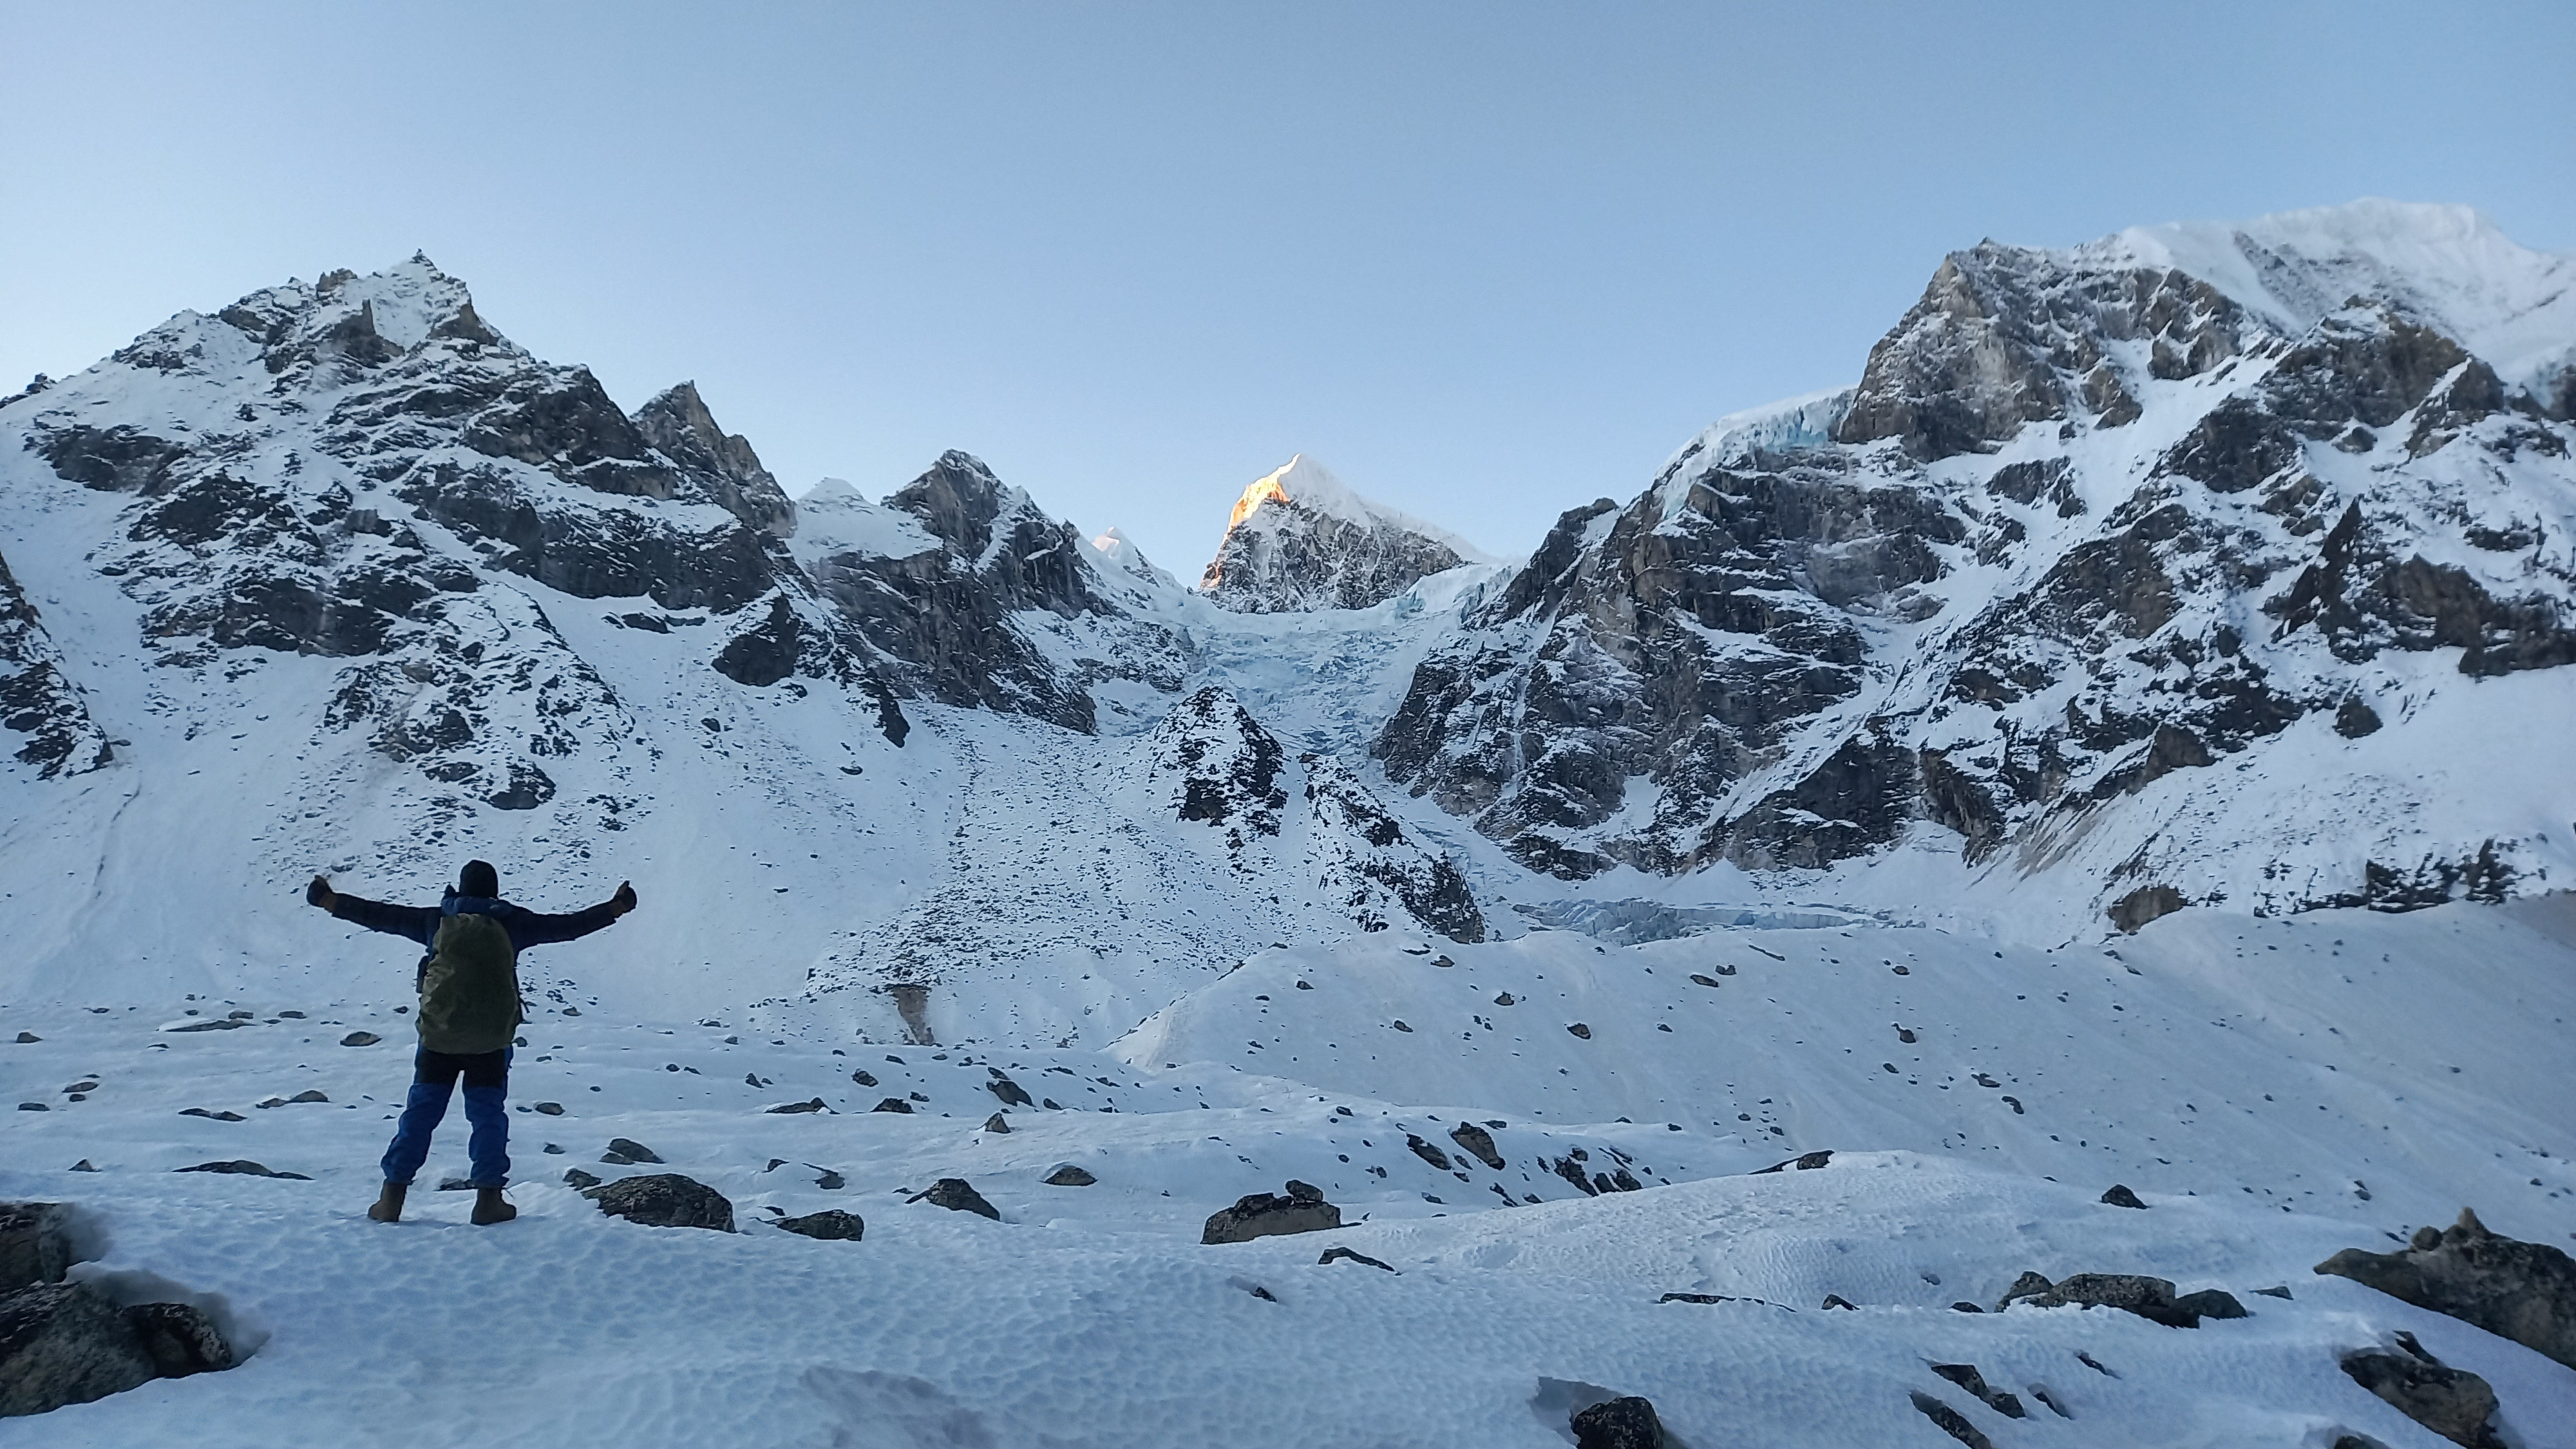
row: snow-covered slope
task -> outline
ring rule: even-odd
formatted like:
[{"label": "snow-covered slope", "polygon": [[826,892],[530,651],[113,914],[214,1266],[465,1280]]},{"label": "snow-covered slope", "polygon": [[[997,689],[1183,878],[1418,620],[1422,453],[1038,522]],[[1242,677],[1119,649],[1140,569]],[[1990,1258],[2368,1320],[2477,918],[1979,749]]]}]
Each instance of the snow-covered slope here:
[{"label": "snow-covered slope", "polygon": [[1227,533],[1200,580],[1201,591],[1226,609],[1255,613],[1366,608],[1394,597],[1421,579],[1465,564],[1494,562],[1460,537],[1358,496],[1320,464],[1302,455],[1248,486],[1230,513]]},{"label": "snow-covered slope", "polygon": [[[2396,1449],[2444,1443],[2350,1381],[2336,1358],[2403,1333],[2494,1386],[2508,1442],[2531,1449],[2576,1445],[2576,1373],[2525,1348],[2309,1268],[2472,1204],[2499,1231],[2566,1242],[2576,1140],[2557,1104],[2569,1060],[2567,949],[2497,909],[2458,905],[2399,917],[2350,910],[2249,927],[2162,920],[2119,952],[2003,953],[1927,930],[1753,931],[1604,952],[1565,932],[1466,948],[1383,933],[1342,948],[1271,952],[1103,1054],[1024,1043],[866,1047],[812,1019],[755,1029],[732,1014],[661,1020],[549,1003],[529,1025],[516,1076],[517,1222],[478,1230],[432,1182],[462,1167],[461,1144],[443,1141],[400,1227],[365,1221],[407,1021],[345,978],[239,998],[1,1008],[0,1095],[49,1108],[0,1116],[0,1197],[74,1201],[90,1279],[112,1295],[197,1302],[251,1355],[241,1369],[141,1388],[0,1429],[10,1443],[669,1445],[722,1442],[895,1446],[1277,1443],[1564,1446],[1569,1410],[1613,1394],[1645,1394],[1684,1444],[1947,1444],[1912,1397],[1930,1395],[1998,1445],[2317,1444],[2356,1432]],[[2180,1330],[2106,1309],[1988,1309],[2026,1272],[2144,1272],[2234,1295],[2252,1315]],[[569,1168],[605,1177],[684,1172],[732,1199],[738,1234],[647,1228],[606,1218],[561,1181]],[[1342,1208],[1341,1230],[1202,1247],[1206,1215],[1296,1177]],[[865,1218],[860,1242],[813,1242],[769,1224],[830,1207]],[[908,1200],[942,1176],[971,1181],[995,1220]],[[2027,1414],[2010,1419],[1930,1370],[1967,1362]],[[173,1172],[239,1158],[310,1181]],[[662,1164],[600,1162],[611,1137],[643,1142]],[[2097,1201],[2113,1180],[2135,1187],[2144,1211]],[[1759,1171],[1825,1149],[1821,1168]],[[175,1031],[240,1011],[235,1030]],[[1067,1162],[1093,1185],[1046,1183]]]}]

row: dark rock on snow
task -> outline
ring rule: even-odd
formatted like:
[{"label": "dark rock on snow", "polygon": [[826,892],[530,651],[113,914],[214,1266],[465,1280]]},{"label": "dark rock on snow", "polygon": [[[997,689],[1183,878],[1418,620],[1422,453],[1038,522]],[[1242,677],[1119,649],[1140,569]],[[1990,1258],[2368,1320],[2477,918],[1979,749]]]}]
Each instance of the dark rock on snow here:
[{"label": "dark rock on snow", "polygon": [[1326,1250],[1318,1259],[1318,1266],[1328,1265],[1337,1261],[1351,1261],[1393,1273],[1399,1272],[1389,1264],[1346,1247],[1337,1246]]},{"label": "dark rock on snow", "polygon": [[1493,1170],[1500,1171],[1505,1167],[1505,1160],[1498,1152],[1493,1137],[1486,1129],[1473,1123],[1463,1123],[1452,1129],[1449,1135],[1458,1146]]},{"label": "dark rock on snow", "polygon": [[618,1164],[633,1163],[662,1164],[665,1160],[651,1149],[631,1139],[616,1137],[608,1145],[607,1151],[613,1158],[623,1160]]},{"label": "dark rock on snow", "polygon": [[997,1221],[1001,1218],[998,1211],[975,1190],[967,1180],[958,1178],[942,1178],[921,1193],[914,1194],[908,1201],[918,1202],[925,1201],[939,1207],[972,1213]]},{"label": "dark rock on snow", "polygon": [[2339,1365],[2354,1381],[2431,1431],[2467,1449],[2505,1449],[2491,1421],[2498,1403],[2491,1386],[2479,1375],[2444,1366],[2406,1333],[2397,1334],[2398,1351],[2372,1350],[2343,1355]]},{"label": "dark rock on snow", "polygon": [[155,1362],[123,1312],[86,1283],[54,1283],[25,1288],[0,1299],[0,1417],[39,1414],[69,1404],[85,1403],[138,1386],[158,1376]]},{"label": "dark rock on snow", "polygon": [[2197,1305],[2207,1303],[2235,1309],[2234,1314],[2220,1312],[2209,1316],[2240,1317],[2245,1313],[2232,1297],[2212,1289],[2177,1302],[2171,1281],[2146,1275],[2080,1273],[2038,1291],[2027,1291],[2033,1280],[2044,1286],[2047,1281],[2032,1273],[2025,1273],[1999,1307],[2022,1301],[2038,1307],[2077,1306],[2118,1308],[2172,1327],[2196,1327],[2207,1309]]},{"label": "dark rock on snow", "polygon": [[2027,1416],[2017,1397],[2011,1393],[1990,1387],[1974,1364],[1934,1364],[1929,1366],[1934,1374],[1951,1382],[1997,1411],[2009,1417],[2019,1419]]},{"label": "dark rock on snow", "polygon": [[1577,1449],[1664,1449],[1669,1442],[1650,1400],[1636,1396],[1622,1396],[1576,1411],[1570,1419]]},{"label": "dark rock on snow", "polygon": [[1094,1175],[1080,1166],[1070,1163],[1063,1163],[1057,1165],[1042,1181],[1047,1185],[1067,1187],[1078,1187],[1094,1185],[1097,1181]]},{"label": "dark rock on snow", "polygon": [[781,1219],[773,1225],[784,1231],[822,1240],[857,1241],[862,1239],[864,1224],[859,1216],[838,1209],[827,1209],[812,1214]]},{"label": "dark rock on snow", "polygon": [[1943,1431],[1971,1449],[1993,1449],[1992,1441],[1979,1430],[1962,1414],[1937,1398],[1919,1391],[1909,1391],[1912,1404]]},{"label": "dark rock on snow", "polygon": [[2024,1270],[1996,1304],[1996,1311],[2000,1312],[2012,1306],[2016,1302],[2047,1295],[2054,1286],[2049,1279],[2033,1271]]},{"label": "dark rock on snow", "polygon": [[2419,1229],[2409,1249],[2388,1255],[2348,1248],[2317,1266],[2314,1272],[2346,1277],[2406,1302],[2451,1316],[2523,1345],[2576,1369],[2576,1261],[2555,1247],[2503,1237],[2487,1230],[2466,1208],[2450,1230]]},{"label": "dark rock on snow", "polygon": [[731,1202],[713,1189],[683,1175],[667,1173],[632,1177],[582,1190],[582,1195],[597,1203],[604,1213],[646,1226],[700,1228],[723,1232],[734,1231],[734,1214]]},{"label": "dark rock on snow", "polygon": [[2191,1315],[2199,1318],[2225,1320],[2249,1317],[2250,1313],[2233,1295],[2223,1290],[2212,1288],[2176,1296],[2172,1309],[2176,1315]]},{"label": "dark rock on snow", "polygon": [[1286,1185],[1286,1195],[1255,1194],[1242,1197],[1230,1207],[1209,1216],[1203,1229],[1202,1244],[1213,1244],[1248,1241],[1263,1236],[1300,1233],[1341,1227],[1340,1208],[1324,1200],[1319,1189],[1292,1179]]},{"label": "dark rock on snow", "polygon": [[2115,1184],[2103,1194],[2099,1200],[2103,1204],[2126,1208],[2145,1209],[2146,1205],[2125,1185]]},{"label": "dark rock on snow", "polygon": [[272,1170],[255,1161],[244,1159],[215,1161],[174,1169],[177,1172],[259,1176],[286,1180],[309,1181],[309,1177],[303,1174]]},{"label": "dark rock on snow", "polygon": [[26,1287],[60,1281],[75,1258],[70,1236],[70,1211],[62,1204],[35,1202],[0,1203],[0,1294]]},{"label": "dark rock on snow", "polygon": [[234,1367],[233,1352],[212,1320],[201,1309],[182,1303],[160,1302],[133,1305],[125,1310],[125,1317],[160,1377],[175,1378]]}]

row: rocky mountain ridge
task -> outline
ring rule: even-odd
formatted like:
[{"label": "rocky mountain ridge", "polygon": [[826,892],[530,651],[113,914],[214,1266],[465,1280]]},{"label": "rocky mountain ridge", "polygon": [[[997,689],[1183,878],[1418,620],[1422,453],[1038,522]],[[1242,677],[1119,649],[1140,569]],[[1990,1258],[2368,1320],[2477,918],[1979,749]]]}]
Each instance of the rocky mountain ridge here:
[{"label": "rocky mountain ridge", "polygon": [[[0,852],[41,882],[17,893],[37,925],[6,989],[25,990],[101,950],[99,898],[151,900],[154,879],[175,870],[253,890],[314,869],[444,877],[465,840],[545,879],[618,854],[698,903],[666,950],[725,999],[718,959],[754,954],[763,997],[795,981],[954,984],[973,950],[868,954],[858,977],[834,938],[964,907],[1023,938],[1094,939],[1130,908],[956,858],[927,880],[910,831],[1025,802],[971,797],[996,719],[1034,722],[1006,746],[1051,755],[1049,781],[1113,764],[1129,735],[1160,721],[1197,668],[1193,621],[1219,613],[1146,572],[1107,567],[1081,534],[955,451],[881,502],[823,489],[801,509],[688,383],[622,412],[587,369],[537,360],[484,322],[462,284],[418,258],[370,277],[342,271],[172,319],[92,369],[0,404],[0,724],[12,734]],[[1367,928],[1476,929],[1454,867],[1412,917],[1405,892],[1447,865],[1434,854],[1394,867],[1366,786],[1340,775],[1298,854],[1240,868],[1180,847],[1198,825],[1160,807],[1118,817],[1172,898],[1259,901],[1268,934],[1300,939]],[[242,936],[281,928],[263,917],[141,946],[183,979],[275,951]],[[1138,969],[1199,970],[1248,943],[1176,930]],[[812,898],[745,916],[738,904],[785,855],[810,875]],[[30,864],[68,853],[92,864],[70,874]]]},{"label": "rocky mountain ridge", "polygon": [[[996,971],[1078,983],[1033,1006],[1049,1037],[1132,1021],[1261,944],[1382,928],[1470,940],[1534,919],[1662,921],[1798,903],[2085,936],[2192,903],[2265,911],[2522,894],[2566,880],[2576,785],[2547,762],[2576,672],[2567,260],[2523,251],[2445,209],[2365,207],[2209,229],[2135,233],[2059,253],[1986,244],[1948,259],[1849,388],[1721,420],[1632,498],[1571,509],[1525,564],[1509,567],[1349,493],[1304,458],[1252,486],[1203,591],[1181,588],[1112,531],[1096,544],[957,451],[879,502],[832,483],[794,501],[688,384],[622,413],[588,371],[531,358],[428,262],[259,291],[226,310],[178,316],[92,370],[0,405],[0,717],[16,740],[0,854],[92,861],[28,889],[52,963],[94,950],[96,900],[146,895],[171,851],[244,887],[324,861],[386,875],[437,869],[466,840],[552,873],[614,860],[697,902],[670,969],[710,1000],[968,991]],[[1227,805],[1223,829],[1165,790],[1174,733],[1220,755],[1276,756],[1262,799]],[[273,948],[248,939],[207,952],[175,936],[165,953],[182,979]],[[728,984],[721,960],[756,957],[758,985]]]},{"label": "rocky mountain ridge", "polygon": [[[2499,746],[2491,739],[2364,743],[2385,724],[2504,676],[2554,670],[2576,657],[2576,471],[2555,362],[2509,382],[2458,338],[2576,327],[2564,259],[2518,251],[2439,208],[2368,208],[2255,223],[2233,235],[2244,274],[2269,279],[2248,301],[2109,242],[2063,254],[1987,243],[1944,261],[1917,306],[1879,343],[1856,390],[1744,420],[1692,443],[1636,501],[1570,510],[1506,592],[1424,665],[1374,749],[1390,775],[1498,838],[1525,865],[1576,880],[1614,870],[1820,871],[1886,851],[1930,824],[1949,833],[1970,877],[2057,879],[2127,926],[2189,900],[2274,910],[2499,894],[2570,864],[2556,815],[2445,796],[2414,764]],[[2501,316],[2433,316],[2421,296],[2477,293],[2456,275],[2355,296],[2298,326],[2277,295],[2317,296],[2370,248],[2416,258],[2444,238],[2514,264]],[[2515,711],[2562,707],[2569,676],[2547,673],[2488,702]],[[2372,803],[2359,812],[2337,775],[2364,768]],[[2560,770],[2544,782],[2557,815],[2573,805]],[[2213,778],[2249,765],[2288,789]]]}]

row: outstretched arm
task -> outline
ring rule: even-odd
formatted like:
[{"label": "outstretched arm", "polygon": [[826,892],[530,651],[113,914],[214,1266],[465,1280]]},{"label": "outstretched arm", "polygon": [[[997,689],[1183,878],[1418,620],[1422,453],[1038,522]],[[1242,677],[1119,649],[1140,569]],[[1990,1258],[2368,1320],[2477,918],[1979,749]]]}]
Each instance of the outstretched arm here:
[{"label": "outstretched arm", "polygon": [[308,903],[326,910],[336,917],[371,930],[398,935],[427,947],[434,936],[440,913],[437,907],[405,907],[368,900],[332,890],[326,877],[316,876],[308,887],[306,894]]},{"label": "outstretched arm", "polygon": [[634,908],[638,901],[630,883],[622,883],[610,900],[578,912],[555,915],[527,913],[509,917],[507,924],[515,946],[523,950],[532,946],[573,940],[606,927]]}]

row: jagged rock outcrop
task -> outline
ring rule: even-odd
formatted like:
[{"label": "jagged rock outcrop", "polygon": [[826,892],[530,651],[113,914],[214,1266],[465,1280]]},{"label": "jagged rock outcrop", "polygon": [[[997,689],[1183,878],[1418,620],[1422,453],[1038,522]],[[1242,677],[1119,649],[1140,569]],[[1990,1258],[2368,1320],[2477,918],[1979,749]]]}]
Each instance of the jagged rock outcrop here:
[{"label": "jagged rock outcrop", "polygon": [[1832,435],[1837,442],[1861,444],[1892,438],[1925,461],[1991,449],[2015,436],[2025,424],[2086,415],[2102,428],[2124,426],[2141,416],[2130,360],[2142,354],[2148,376],[2169,381],[2208,372],[2241,350],[2246,319],[2241,309],[2210,284],[2172,269],[2087,265],[2088,259],[1988,242],[1944,260],[1919,302],[1872,351],[1862,381]]},{"label": "jagged rock outcrop", "polygon": [[685,382],[653,398],[633,416],[643,439],[694,477],[702,480],[715,500],[747,525],[783,539],[795,531],[795,507],[762,463],[746,437],[723,433],[692,382]]},{"label": "jagged rock outcrop", "polygon": [[2406,1250],[2384,1254],[2347,1248],[2315,1267],[2315,1273],[2349,1278],[2416,1306],[2443,1313],[2519,1343],[2576,1369],[2576,1259],[2551,1245],[2519,1241],[2492,1233],[2466,1208],[2451,1229],[2419,1228]]},{"label": "jagged rock outcrop", "polygon": [[1170,805],[1179,820],[1200,822],[1224,831],[1229,849],[1240,855],[1260,837],[1279,837],[1288,796],[1282,785],[1286,750],[1227,690],[1210,684],[1181,699],[1149,737],[1150,765],[1157,778],[1170,780]]},{"label": "jagged rock outcrop", "polygon": [[61,655],[44,628],[40,616],[9,569],[5,557],[0,557],[0,727],[23,738],[9,754],[41,779],[102,769],[113,757],[113,747],[91,717],[80,694],[65,673]]},{"label": "jagged rock outcrop", "polygon": [[[1284,746],[1224,688],[1210,684],[1181,699],[1145,742],[1150,769],[1175,819],[1217,829],[1235,871],[1250,876],[1294,869],[1313,882],[1321,900],[1371,933],[1407,921],[1459,941],[1483,941],[1485,921],[1465,876],[1447,856],[1418,842],[1348,766],[1315,752],[1299,752],[1292,766]],[[1304,811],[1293,809],[1292,790],[1302,797]]]},{"label": "jagged rock outcrop", "polygon": [[[1914,793],[1911,760],[1887,740],[1853,745],[1807,780],[1751,802],[1743,820],[1711,816],[1744,777],[1779,753],[1803,723],[1863,692],[1866,646],[1855,612],[1906,615],[1923,609],[1921,587],[1945,571],[1935,547],[1965,538],[1967,522],[1935,497],[1827,453],[1772,469],[1676,471],[1622,510],[1607,500],[1568,512],[1502,595],[1469,621],[1463,638],[1419,665],[1405,700],[1374,746],[1390,778],[1467,815],[1529,867],[1579,879],[1620,863],[1666,873],[1733,856],[1753,864],[1821,865],[1885,839]],[[1631,784],[1656,792],[1658,805],[1645,828],[1597,832],[1624,811]],[[1848,803],[1866,823],[1849,830],[1815,807]]]},{"label": "jagged rock outcrop", "polygon": [[2397,1350],[2368,1350],[2342,1355],[2338,1364],[2353,1381],[2436,1434],[2468,1449],[2503,1449],[2504,1442],[2492,1423],[2499,1403],[2491,1386],[2479,1375],[2444,1365],[2407,1333],[2396,1334]]},{"label": "jagged rock outcrop", "polygon": [[180,1377],[232,1368],[236,1356],[212,1318],[192,1304],[148,1301],[119,1307],[97,1283],[65,1280],[77,1257],[70,1208],[58,1203],[0,1202],[0,1417],[34,1415],[131,1389],[158,1377]]},{"label": "jagged rock outcrop", "polygon": [[[977,458],[952,450],[912,483],[885,500],[864,544],[813,559],[816,583],[868,643],[899,664],[923,692],[946,703],[1025,714],[1087,733],[1094,728],[1094,703],[1080,679],[1066,676],[1015,624],[1014,615],[1044,613],[1060,619],[1114,619],[1124,612],[1101,591],[1086,544],[1069,524],[1047,517],[1023,491],[1005,487]],[[890,546],[921,545],[910,554],[887,551]]]},{"label": "jagged rock outcrop", "polygon": [[1468,881],[1451,859],[1412,839],[1395,816],[1367,790],[1355,772],[1330,757],[1307,753],[1298,756],[1307,776],[1304,791],[1318,836],[1314,877],[1327,900],[1338,903],[1366,931],[1384,930],[1404,917],[1456,942],[1484,941],[1488,929]]},{"label": "jagged rock outcrop", "polygon": [[1483,557],[1455,536],[1359,497],[1320,464],[1300,455],[1248,487],[1236,504],[1218,551],[1201,576],[1200,591],[1220,606],[1241,612],[1264,613],[1366,608],[1400,594],[1423,578]]}]

